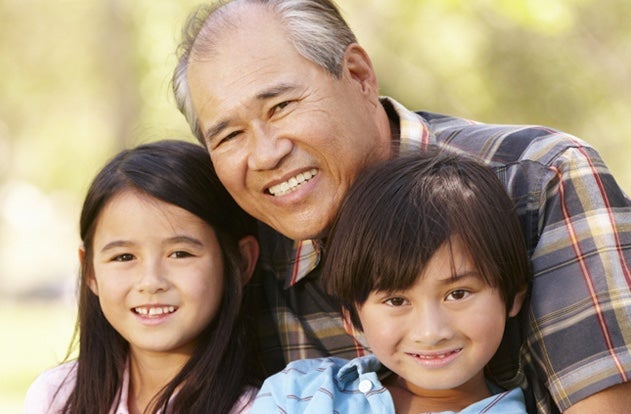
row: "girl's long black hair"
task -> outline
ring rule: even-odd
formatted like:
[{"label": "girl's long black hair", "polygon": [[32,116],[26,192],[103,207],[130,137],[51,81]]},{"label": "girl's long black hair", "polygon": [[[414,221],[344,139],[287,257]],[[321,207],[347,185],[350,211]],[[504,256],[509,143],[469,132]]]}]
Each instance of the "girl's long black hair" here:
[{"label": "girl's long black hair", "polygon": [[248,334],[254,330],[249,328],[248,311],[242,304],[247,291],[242,285],[242,267],[238,241],[246,235],[256,235],[256,221],[241,210],[218,180],[208,154],[203,147],[183,141],[163,140],[120,152],[95,177],[84,201],[80,219],[80,235],[85,251],[85,260],[80,272],[79,285],[79,309],[73,344],[79,348],[75,388],[66,403],[63,413],[109,413],[113,405],[118,403],[123,376],[128,356],[129,345],[103,316],[97,296],[88,288],[87,279],[92,274],[93,242],[94,232],[101,213],[106,205],[115,195],[127,190],[138,191],[184,209],[206,221],[214,230],[222,250],[224,269],[224,290],[220,310],[213,321],[201,334],[197,347],[189,361],[152,401],[146,412],[181,413],[228,413],[247,386],[258,386],[260,382],[259,365]]}]

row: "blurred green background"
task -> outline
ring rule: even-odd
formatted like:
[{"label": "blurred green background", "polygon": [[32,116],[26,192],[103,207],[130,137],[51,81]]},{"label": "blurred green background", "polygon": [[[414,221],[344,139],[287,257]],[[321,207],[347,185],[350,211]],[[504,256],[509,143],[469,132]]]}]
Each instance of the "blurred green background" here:
[{"label": "blurred green background", "polygon": [[[169,84],[180,29],[189,11],[199,1],[135,0],[0,0],[0,371],[0,413],[20,412],[24,391],[39,372],[63,359],[73,328],[78,216],[83,195],[96,170],[119,149],[160,138],[192,139],[182,116],[176,111]],[[631,1],[612,0],[338,0],[344,14],[373,59],[384,95],[392,95],[413,109],[423,109],[452,114],[488,122],[545,124],[573,133],[597,148],[627,192],[631,187],[630,147],[631,117]]]}]

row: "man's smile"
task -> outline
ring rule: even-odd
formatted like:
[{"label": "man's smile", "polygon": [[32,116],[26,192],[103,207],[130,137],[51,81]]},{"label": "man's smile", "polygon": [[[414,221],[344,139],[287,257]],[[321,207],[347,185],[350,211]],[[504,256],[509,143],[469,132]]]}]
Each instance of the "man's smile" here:
[{"label": "man's smile", "polygon": [[311,170],[300,173],[293,177],[281,183],[271,186],[268,190],[271,195],[276,196],[280,196],[288,193],[296,189],[303,183],[308,181],[318,173],[318,169],[312,168]]}]

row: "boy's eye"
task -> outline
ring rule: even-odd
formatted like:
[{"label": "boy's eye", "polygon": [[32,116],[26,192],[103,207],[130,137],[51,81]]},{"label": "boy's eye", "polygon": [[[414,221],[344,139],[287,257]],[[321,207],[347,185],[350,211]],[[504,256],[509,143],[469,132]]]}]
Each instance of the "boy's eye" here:
[{"label": "boy's eye", "polygon": [[388,299],[383,303],[385,303],[391,306],[396,307],[402,306],[406,304],[407,302],[404,298],[400,297],[393,297]]},{"label": "boy's eye", "polygon": [[448,294],[446,299],[449,300],[461,300],[468,296],[470,293],[466,290],[462,289],[458,289],[453,291]]}]

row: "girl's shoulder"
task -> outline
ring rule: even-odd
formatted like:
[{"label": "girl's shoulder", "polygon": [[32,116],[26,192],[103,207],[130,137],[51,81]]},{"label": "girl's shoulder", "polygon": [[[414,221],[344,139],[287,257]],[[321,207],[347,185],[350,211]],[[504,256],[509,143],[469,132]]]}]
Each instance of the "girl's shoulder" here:
[{"label": "girl's shoulder", "polygon": [[259,389],[254,387],[248,386],[244,391],[239,398],[231,410],[229,414],[245,414],[249,412],[255,397]]},{"label": "girl's shoulder", "polygon": [[76,377],[76,361],[71,361],[46,370],[39,375],[29,387],[25,396],[24,405],[24,413],[27,414],[55,413],[61,411],[66,401],[74,388]]}]

